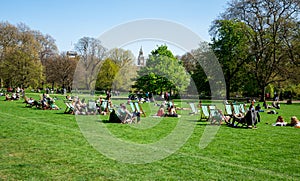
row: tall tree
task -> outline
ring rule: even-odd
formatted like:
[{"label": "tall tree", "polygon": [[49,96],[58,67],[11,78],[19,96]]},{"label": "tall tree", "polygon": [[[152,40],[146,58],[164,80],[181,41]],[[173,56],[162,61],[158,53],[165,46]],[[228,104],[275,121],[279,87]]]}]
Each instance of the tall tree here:
[{"label": "tall tree", "polygon": [[2,23],[0,27],[1,28],[0,33],[0,49],[1,53],[0,76],[7,86],[19,86],[23,87],[32,86],[37,87],[44,80],[43,73],[43,68],[41,63],[39,59],[39,51],[41,46],[30,29],[25,24],[20,24],[16,27],[8,23]]},{"label": "tall tree", "polygon": [[237,87],[243,87],[240,85],[243,81],[243,77],[246,77],[245,68],[246,63],[249,63],[252,57],[249,53],[250,48],[248,42],[247,34],[252,33],[251,29],[244,23],[236,20],[216,20],[214,24],[210,31],[212,38],[213,36],[211,46],[220,63],[222,67],[225,79],[226,85],[226,98],[230,100],[230,92],[237,91]]},{"label": "tall tree", "polygon": [[[185,91],[188,86],[190,82],[190,78],[184,67],[180,63],[175,57],[172,53],[170,54],[171,51],[166,48],[168,47],[164,45],[159,47],[155,50],[153,50],[148,59],[145,67],[142,67],[138,73],[138,78],[135,84],[136,87],[145,91],[158,90],[161,92],[164,91],[176,90],[181,91]],[[153,88],[147,89],[149,87]]]},{"label": "tall tree", "polygon": [[251,70],[255,76],[256,79],[261,90],[261,100],[264,100],[265,88],[268,84],[286,80],[291,76],[290,71],[292,69],[293,63],[291,63],[291,53],[289,44],[283,40],[289,41],[289,39],[283,37],[290,37],[290,35],[293,30],[287,28],[292,24],[299,23],[299,16],[300,0],[234,0],[229,3],[229,7],[222,15],[222,19],[237,19],[240,21],[245,23],[255,33],[248,34],[249,42],[251,46],[250,52],[254,57],[253,65]]},{"label": "tall tree", "polygon": [[108,52],[108,56],[113,62],[119,66],[119,69],[114,79],[112,88],[116,90],[129,91],[133,83],[132,79],[136,78],[137,74],[137,67],[135,64],[135,58],[133,54],[130,50],[125,50],[121,48],[114,48]]},{"label": "tall tree", "polygon": [[125,66],[123,65],[133,64],[135,62],[135,58],[133,54],[130,50],[125,50],[121,48],[113,48],[115,49],[111,49],[108,53],[108,57],[118,65],[121,67]]},{"label": "tall tree", "polygon": [[108,58],[102,63],[102,64],[99,72],[96,84],[96,89],[99,90],[103,90],[112,89],[114,80],[118,72],[120,67],[112,60]]},{"label": "tall tree", "polygon": [[76,70],[74,83],[76,83],[74,86],[77,88],[83,88],[89,90],[90,90],[94,89],[94,85],[95,85],[98,73],[100,68],[101,62],[105,57],[106,50],[101,44],[100,40],[94,38],[88,37],[83,37],[76,43],[75,48],[78,52],[80,57],[80,61],[79,62]]},{"label": "tall tree", "polygon": [[52,84],[52,89],[56,83],[59,86],[64,88],[71,87],[75,70],[78,60],[69,58],[65,53],[60,54],[62,55],[58,55],[54,57],[52,56],[45,62],[46,72],[46,80],[47,82]]}]

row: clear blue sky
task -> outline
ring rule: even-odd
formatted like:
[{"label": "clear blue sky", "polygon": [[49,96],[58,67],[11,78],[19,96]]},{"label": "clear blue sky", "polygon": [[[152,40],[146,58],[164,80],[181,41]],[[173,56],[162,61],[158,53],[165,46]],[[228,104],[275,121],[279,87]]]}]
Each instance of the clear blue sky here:
[{"label": "clear blue sky", "polygon": [[[208,31],[212,21],[217,18],[220,13],[224,11],[228,0],[147,0],[87,0],[83,1],[75,0],[7,0],[0,3],[0,21],[7,21],[13,24],[23,22],[32,29],[41,31],[44,34],[49,34],[54,38],[60,51],[66,51],[73,48],[72,44],[76,43],[79,39],[85,36],[93,37],[97,38],[103,33],[111,28],[123,23],[139,19],[150,18],[168,20],[178,23],[188,28],[200,36],[203,40],[208,41],[210,40]],[[139,50],[133,50],[135,55]]]}]

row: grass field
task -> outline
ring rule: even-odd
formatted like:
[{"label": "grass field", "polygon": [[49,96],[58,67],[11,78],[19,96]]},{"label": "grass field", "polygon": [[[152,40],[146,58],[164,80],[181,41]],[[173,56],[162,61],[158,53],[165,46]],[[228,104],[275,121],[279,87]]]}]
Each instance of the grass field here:
[{"label": "grass field", "polygon": [[[156,142],[170,134],[179,122],[183,125],[191,126],[194,130],[181,147],[169,156],[157,161],[141,164],[124,163],[107,157],[92,146],[84,136],[75,116],[63,114],[65,107],[61,97],[57,96],[61,99],[56,101],[62,110],[41,110],[34,108],[26,108],[23,100],[17,101],[4,101],[4,97],[0,97],[0,180],[300,180],[300,130],[292,127],[274,127],[270,124],[275,122],[278,115],[272,115],[265,113],[261,113],[262,120],[258,125],[258,129],[232,128],[222,124],[213,139],[203,150],[198,145],[206,127],[206,122],[198,121],[199,115],[188,115],[189,111],[181,111],[182,118],[167,118],[161,119],[149,117],[150,111],[155,109],[152,104],[143,106],[148,116],[141,119],[141,123],[137,125],[117,124],[104,124],[102,120],[107,120],[108,116],[98,117],[96,122],[92,121],[94,126],[105,126],[117,138],[131,142],[145,144]],[[300,118],[300,104],[285,105],[281,103],[281,109],[277,111],[289,122],[292,115]],[[119,153],[124,155],[128,152],[120,148]],[[188,107],[187,103],[182,103],[181,107]],[[38,98],[40,95],[33,94],[29,95]],[[116,101],[116,105],[122,101]],[[85,116],[87,121],[89,116]],[[173,135],[175,139],[177,135]]]}]

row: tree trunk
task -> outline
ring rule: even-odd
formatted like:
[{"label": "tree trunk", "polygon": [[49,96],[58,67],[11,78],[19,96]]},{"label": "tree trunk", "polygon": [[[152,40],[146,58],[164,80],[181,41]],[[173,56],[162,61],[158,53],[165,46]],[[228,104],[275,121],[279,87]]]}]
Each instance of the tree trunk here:
[{"label": "tree trunk", "polygon": [[226,99],[229,100],[230,98],[230,80],[227,80],[226,83]]},{"label": "tree trunk", "polygon": [[264,102],[265,100],[265,86],[261,86],[261,93],[260,98],[260,102]]}]

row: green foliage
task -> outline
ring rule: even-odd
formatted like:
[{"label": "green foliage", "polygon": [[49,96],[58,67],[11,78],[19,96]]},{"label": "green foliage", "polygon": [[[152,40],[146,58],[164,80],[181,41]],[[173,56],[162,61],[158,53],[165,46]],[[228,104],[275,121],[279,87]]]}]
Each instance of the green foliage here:
[{"label": "green foliage", "polygon": [[99,72],[96,83],[96,90],[103,90],[112,89],[114,79],[120,68],[115,62],[108,58],[108,59],[105,60],[102,65]]},{"label": "green foliage", "polygon": [[136,88],[146,91],[146,92],[151,91],[157,92],[168,91],[174,89],[180,92],[186,90],[189,84],[190,78],[182,65],[180,65],[179,61],[174,58],[173,54],[168,50],[166,46],[161,46],[157,49],[152,51],[152,53],[147,60],[147,64],[144,68],[143,66],[138,73],[138,78],[135,84]]},{"label": "green foliage", "polygon": [[295,77],[293,70],[295,70],[295,62],[299,62],[299,58],[295,50],[297,50],[297,43],[295,43],[295,37],[297,37],[299,26],[299,18],[298,13],[300,10],[299,2],[294,0],[288,0],[284,1],[278,0],[269,1],[259,0],[238,0],[229,2],[229,6],[221,16],[224,21],[230,20],[233,21],[237,20],[246,24],[248,28],[245,28],[248,41],[248,53],[253,57],[249,67],[249,69],[254,75],[260,90],[261,100],[264,100],[265,88],[268,84],[273,83],[287,81],[291,77]]},{"label": "green foliage", "polygon": [[133,63],[135,62],[135,58],[133,54],[130,50],[125,50],[121,48],[114,48],[108,52],[108,56],[114,63],[120,67],[118,72],[115,77],[113,81],[113,89],[116,90],[127,91],[131,89],[133,84],[133,79],[135,79],[137,75],[137,66]]},{"label": "green foliage", "polygon": [[220,63],[222,67],[226,83],[227,93],[227,99],[229,99],[229,93],[235,91],[244,84],[243,79],[247,74],[249,70],[244,68],[251,58],[249,55],[249,46],[248,42],[247,33],[252,31],[243,23],[239,21],[235,20],[218,20],[214,22],[214,26],[211,30],[212,36],[213,34],[212,42],[211,46]]},{"label": "green foliage", "polygon": [[269,84],[266,88],[266,93],[269,93],[270,97],[274,97],[274,86],[271,84]]},{"label": "green foliage", "polygon": [[162,46],[157,46],[157,49],[151,51],[151,55],[154,56],[164,56],[168,57],[172,59],[176,59],[172,52],[169,50],[168,51],[168,47],[165,45],[160,45]]},{"label": "green foliage", "polygon": [[7,86],[11,86],[14,87],[18,86],[22,87],[26,87],[30,85],[35,87],[39,86],[44,79],[43,74],[43,68],[41,62],[39,58],[39,53],[41,45],[37,40],[34,34],[26,27],[20,27],[16,27],[8,23],[4,23],[0,25],[0,63],[0,76]]}]

